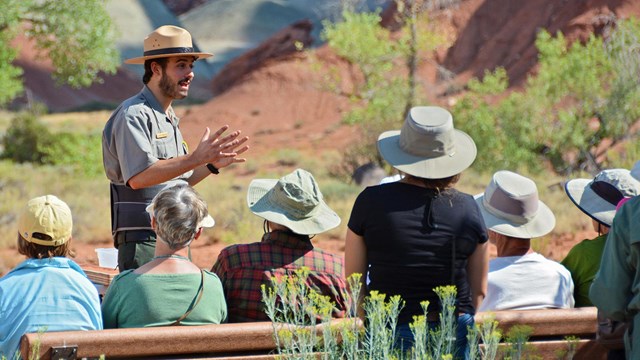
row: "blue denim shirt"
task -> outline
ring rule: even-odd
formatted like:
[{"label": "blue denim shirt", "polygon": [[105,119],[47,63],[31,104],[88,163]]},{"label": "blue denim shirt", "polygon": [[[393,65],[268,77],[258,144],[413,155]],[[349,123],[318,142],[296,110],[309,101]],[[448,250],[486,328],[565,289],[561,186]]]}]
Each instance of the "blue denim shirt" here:
[{"label": "blue denim shirt", "polygon": [[15,352],[19,350],[21,336],[26,333],[44,331],[93,330],[102,329],[102,318],[98,293],[95,286],[91,283],[84,272],[73,260],[63,257],[55,257],[44,259],[27,259],[0,279],[0,358],[3,354],[8,359],[13,359]]}]

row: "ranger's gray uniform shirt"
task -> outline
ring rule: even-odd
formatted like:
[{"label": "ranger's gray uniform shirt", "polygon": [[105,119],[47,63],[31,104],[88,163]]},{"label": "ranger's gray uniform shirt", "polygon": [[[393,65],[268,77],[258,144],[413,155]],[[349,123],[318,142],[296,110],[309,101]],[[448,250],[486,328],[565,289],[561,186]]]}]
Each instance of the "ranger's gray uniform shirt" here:
[{"label": "ranger's gray uniform shirt", "polygon": [[189,171],[169,181],[141,189],[131,189],[128,183],[130,179],[160,160],[173,158],[187,154],[187,146],[178,127],[178,119],[171,108],[165,113],[149,88],[145,86],[139,94],[124,101],[113,113],[104,128],[102,141],[105,172],[110,181],[112,234],[117,245],[119,232],[139,230],[153,230],[150,222],[150,218],[145,209],[155,196],[165,188],[186,182],[194,171]]},{"label": "ranger's gray uniform shirt", "polygon": [[[169,116],[165,114],[159,103],[146,85],[140,93],[124,101],[113,113],[104,128],[102,141],[104,166],[107,178],[114,184],[127,186],[130,179],[159,160],[168,159],[187,154],[187,146],[178,127],[179,120],[170,107]],[[189,171],[164,184],[172,186],[185,181],[192,175],[193,171]]]}]

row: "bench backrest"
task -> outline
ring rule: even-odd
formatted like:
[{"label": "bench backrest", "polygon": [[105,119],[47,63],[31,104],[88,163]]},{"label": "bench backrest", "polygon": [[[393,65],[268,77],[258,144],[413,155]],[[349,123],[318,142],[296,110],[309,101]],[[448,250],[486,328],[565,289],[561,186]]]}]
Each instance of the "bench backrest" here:
[{"label": "bench backrest", "polygon": [[[125,329],[113,329],[97,331],[74,331],[24,335],[21,344],[21,352],[24,359],[31,359],[30,348],[39,343],[38,355],[41,360],[55,358],[57,354],[72,353],[78,358],[94,358],[105,354],[108,358],[153,358],[157,359],[174,355],[191,355],[206,354],[211,358],[240,359],[272,359],[276,346],[273,336],[273,325],[269,322],[250,323]],[[495,318],[504,335],[513,325],[529,325],[534,329],[529,341],[543,358],[555,358],[556,351],[569,348],[563,338],[570,335],[578,338],[578,352],[573,359],[606,359],[606,350],[595,342],[596,308],[587,308],[514,311],[501,311],[490,313],[480,313],[475,316],[477,325],[489,318]],[[332,322],[332,325],[351,320],[338,319]],[[322,331],[319,325],[316,330]]]},{"label": "bench backrest", "polygon": [[504,335],[513,325],[528,325],[534,328],[531,337],[563,337],[566,335],[573,335],[579,337],[588,337],[595,334],[597,319],[597,309],[594,307],[584,307],[583,308],[561,309],[525,310],[512,310],[478,313],[475,318],[476,323],[480,324],[486,319],[494,317],[497,322]]},{"label": "bench backrest", "polygon": [[[565,351],[569,350],[569,343],[564,339],[568,336],[576,337],[576,352],[573,359],[578,360],[582,359],[589,360],[605,360],[607,356],[607,350],[595,341],[595,333],[597,322],[597,309],[593,307],[583,307],[585,308],[529,310],[515,310],[479,313],[475,316],[476,324],[480,324],[486,319],[495,318],[504,337],[511,328],[516,325],[527,325],[532,327],[532,332],[529,339],[529,344],[534,347],[537,355],[544,359],[557,359],[559,351]],[[501,347],[508,346],[503,343]]]},{"label": "bench backrest", "polygon": [[[195,354],[210,354],[225,358],[266,358],[247,356],[273,353],[277,347],[273,338],[273,326],[271,322],[255,322],[249,323],[220,324],[197,326],[183,326],[82,331],[50,332],[39,334],[35,333],[25,334],[21,340],[21,352],[23,359],[30,359],[35,345],[39,359],[54,359],[56,353],[72,353],[77,358],[92,358],[104,355],[108,358],[131,358],[152,357],[157,359],[163,356]],[[345,322],[352,322],[348,319],[337,319],[332,321],[332,326]],[[320,334],[323,327],[317,326],[317,330]],[[362,327],[358,320],[356,326]]]}]

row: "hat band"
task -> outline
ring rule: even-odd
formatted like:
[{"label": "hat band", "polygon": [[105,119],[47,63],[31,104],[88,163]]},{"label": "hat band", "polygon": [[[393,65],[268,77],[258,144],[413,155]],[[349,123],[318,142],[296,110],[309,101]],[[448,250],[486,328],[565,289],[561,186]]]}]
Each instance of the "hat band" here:
[{"label": "hat band", "polygon": [[531,216],[519,215],[505,212],[498,209],[492,206],[487,199],[486,195],[483,200],[484,207],[488,212],[497,217],[508,221],[509,222],[520,225],[523,225],[527,223],[532,220],[535,216]]},{"label": "hat band", "polygon": [[175,47],[171,48],[167,48],[152,50],[144,51],[143,55],[146,56],[162,55],[175,54],[189,53],[193,53],[194,51],[193,47]]},{"label": "hat band", "polygon": [[521,198],[516,199],[511,195],[505,192],[501,187],[495,186],[486,190],[483,200],[484,207],[493,215],[518,224],[524,224],[528,222],[536,216],[538,212],[538,198],[536,193],[531,193]]},{"label": "hat band", "polygon": [[603,181],[593,181],[590,185],[591,190],[601,198],[611,204],[615,206],[625,197],[620,190],[613,185],[607,182]]}]

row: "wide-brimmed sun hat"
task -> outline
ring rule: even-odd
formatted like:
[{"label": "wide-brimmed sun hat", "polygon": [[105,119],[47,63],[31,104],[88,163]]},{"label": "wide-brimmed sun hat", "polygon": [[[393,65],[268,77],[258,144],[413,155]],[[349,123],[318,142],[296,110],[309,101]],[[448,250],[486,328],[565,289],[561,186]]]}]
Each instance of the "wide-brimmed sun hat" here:
[{"label": "wide-brimmed sun hat", "polygon": [[494,174],[484,193],[473,196],[480,207],[485,224],[487,228],[500,234],[517,238],[529,239],[546,235],[555,227],[555,217],[552,211],[539,199],[536,185],[531,179],[510,171],[502,170]]},{"label": "wide-brimmed sun hat", "polygon": [[[31,199],[27,203],[19,217],[18,224],[18,230],[20,234],[26,241],[40,245],[55,247],[59,246],[67,242],[71,237],[73,224],[71,210],[65,202],[53,195],[46,195]],[[51,240],[45,240],[34,237],[35,232],[49,236]]]},{"label": "wide-brimmed sun hat", "polygon": [[213,54],[195,51],[193,47],[192,38],[188,31],[180,27],[169,25],[159,27],[155,30],[144,39],[144,51],[143,56],[125,60],[124,62],[128,64],[144,64],[145,61],[150,59],[179,56],[194,56],[198,58],[207,58],[213,56]]},{"label": "wide-brimmed sun hat", "polygon": [[287,227],[295,233],[305,235],[318,234],[338,226],[341,221],[338,215],[324,202],[322,194],[312,174],[302,169],[298,169],[280,179],[254,179],[249,186],[247,196],[247,202],[250,209],[253,213],[267,220]]},{"label": "wide-brimmed sun hat", "polygon": [[640,194],[640,182],[634,178],[629,170],[625,169],[608,169],[600,172],[592,179],[585,179],[583,178],[568,180],[565,185],[565,190],[568,196],[577,207],[586,214],[597,221],[608,226],[612,224],[618,203],[625,198],[636,196]]},{"label": "wide-brimmed sun hat", "polygon": [[452,116],[446,109],[434,106],[421,106],[410,109],[401,130],[386,131],[379,136],[377,144],[381,156],[392,166],[402,172],[422,178],[437,179],[449,177],[460,173],[471,165],[476,158],[477,150],[473,139],[467,134],[454,128]]}]

